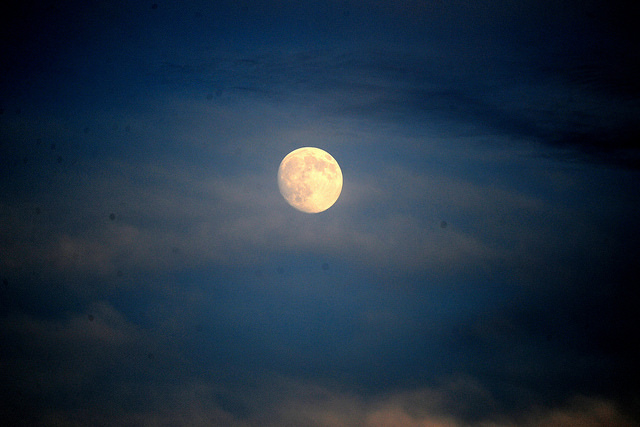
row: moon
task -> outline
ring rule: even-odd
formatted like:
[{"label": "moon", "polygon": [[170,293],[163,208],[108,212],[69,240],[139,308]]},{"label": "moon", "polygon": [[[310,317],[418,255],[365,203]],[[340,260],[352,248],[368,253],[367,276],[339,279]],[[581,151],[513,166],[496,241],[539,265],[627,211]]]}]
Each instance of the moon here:
[{"label": "moon", "polygon": [[329,209],[338,199],[342,190],[343,178],[341,170],[336,160],[326,151],[313,147],[303,147],[290,152],[281,162],[278,171],[278,184],[280,192],[286,201],[297,210],[308,213],[318,213]]}]

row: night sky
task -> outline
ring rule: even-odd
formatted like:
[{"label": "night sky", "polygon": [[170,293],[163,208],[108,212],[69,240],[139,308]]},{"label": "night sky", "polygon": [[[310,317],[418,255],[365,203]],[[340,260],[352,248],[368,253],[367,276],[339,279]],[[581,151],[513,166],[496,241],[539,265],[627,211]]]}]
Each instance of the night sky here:
[{"label": "night sky", "polygon": [[[640,85],[639,3],[626,1],[566,0],[428,0],[51,1],[3,2],[0,17],[0,419],[36,426],[453,426],[640,426],[640,299],[636,284],[640,271]],[[289,206],[278,191],[276,172],[285,154],[304,145],[327,150],[340,164],[345,181],[340,199],[326,212],[308,215]]]}]

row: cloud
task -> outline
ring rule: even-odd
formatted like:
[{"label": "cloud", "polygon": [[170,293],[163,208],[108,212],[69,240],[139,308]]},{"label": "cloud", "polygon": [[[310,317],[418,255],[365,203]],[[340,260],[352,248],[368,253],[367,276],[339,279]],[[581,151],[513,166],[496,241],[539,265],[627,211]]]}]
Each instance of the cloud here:
[{"label": "cloud", "polygon": [[[517,413],[504,413],[495,409],[495,404],[487,394],[471,382],[457,380],[453,389],[449,383],[438,387],[393,392],[380,396],[367,396],[310,383],[277,380],[269,385],[269,389],[246,391],[243,411],[230,411],[223,408],[226,392],[217,386],[201,381],[193,380],[173,388],[162,388],[151,394],[144,409],[120,412],[81,412],[74,414],[61,411],[45,415],[43,422],[48,423],[53,421],[82,426],[97,423],[104,425],[159,425],[230,426],[235,427],[301,425],[312,427],[342,427],[350,426],[373,427],[456,427],[468,426],[485,427],[545,426],[560,427],[606,427],[610,426],[631,427],[635,423],[615,401],[593,397],[576,396],[556,406],[529,408]],[[477,405],[470,413],[459,412],[465,402]],[[490,412],[481,405],[488,405]]]},{"label": "cloud", "polygon": [[298,383],[290,388],[275,409],[259,417],[249,419],[249,425],[278,425],[339,426],[388,427],[397,426],[443,427],[472,426],[513,427],[517,425],[532,426],[546,425],[560,427],[588,426],[592,427],[619,426],[625,427],[634,425],[632,420],[615,401],[593,397],[576,396],[556,406],[531,408],[515,413],[503,412],[489,393],[473,380],[459,378],[438,387],[398,391],[374,397],[336,391],[322,386]]},{"label": "cloud", "polygon": [[[375,157],[364,157],[365,167],[351,170],[345,158],[345,188],[337,204],[325,213],[314,216],[299,214],[286,205],[277,190],[275,175],[277,160],[270,171],[267,161],[241,174],[212,172],[198,162],[173,165],[164,159],[155,164],[112,161],[94,165],[91,171],[72,170],[60,172],[51,183],[56,192],[36,194],[35,201],[4,201],[5,226],[1,231],[7,256],[2,259],[3,267],[14,271],[34,267],[60,272],[108,276],[134,268],[157,271],[188,266],[225,265],[252,265],[266,261],[265,254],[272,256],[299,254],[310,252],[388,271],[435,272],[459,271],[500,262],[520,261],[525,257],[532,265],[540,262],[550,251],[570,251],[563,238],[568,232],[581,239],[597,238],[598,229],[589,230],[587,218],[567,206],[569,201],[551,202],[545,193],[524,192],[513,182],[479,182],[432,167],[419,171],[392,163],[383,164]],[[570,194],[584,177],[557,172],[551,181],[545,167],[530,173],[552,192]],[[462,161],[479,168],[499,162],[502,150],[488,149],[471,151]]]},{"label": "cloud", "polygon": [[21,396],[27,400],[37,397],[54,401],[64,396],[68,397],[74,393],[96,383],[98,377],[112,369],[122,368],[122,364],[118,365],[122,352],[126,353],[133,347],[147,341],[139,328],[126,319],[121,313],[105,302],[95,302],[86,311],[61,318],[48,319],[21,313],[11,313],[0,321],[0,331],[3,337],[11,338],[2,354],[2,362],[4,366],[4,387],[2,393],[8,401],[15,405]]},{"label": "cloud", "polygon": [[589,427],[603,427],[608,426],[631,427],[637,423],[628,415],[621,411],[619,405],[613,400],[581,396],[576,396],[563,405],[557,408],[551,408],[528,414],[524,419],[524,424],[519,425],[531,426],[574,427],[582,426]]},{"label": "cloud", "polygon": [[65,352],[74,347],[116,348],[133,342],[140,339],[140,333],[134,325],[127,321],[125,317],[106,302],[96,302],[91,305],[86,312],[77,314],[72,317],[65,319],[48,320],[37,318],[24,314],[13,314],[3,320],[2,325],[5,334],[18,336],[30,345],[38,346],[38,351],[58,346],[57,351]]},{"label": "cloud", "polygon": [[[45,411],[40,420],[38,425],[58,425],[87,426],[95,425],[114,426],[118,425],[145,426],[171,425],[246,427],[251,427],[250,423],[222,408],[219,402],[220,389],[214,385],[195,380],[190,380],[178,386],[168,388],[160,384],[145,391],[147,399],[140,409],[126,410],[120,410],[113,407],[104,408],[105,405],[98,405],[94,408],[88,408],[84,410],[77,410],[72,413],[65,411]],[[109,403],[118,406],[127,406],[126,402],[117,401]]]},{"label": "cloud", "polygon": [[[589,186],[590,179],[583,170],[564,171],[561,164],[542,160],[533,164],[530,157],[539,159],[549,151],[540,145],[528,144],[509,133],[491,136],[491,140],[448,135],[438,129],[442,121],[430,119],[408,128],[404,115],[396,115],[393,109],[416,96],[414,83],[429,87],[429,80],[419,84],[410,80],[421,77],[407,74],[404,58],[366,52],[351,57],[342,55],[338,65],[332,64],[333,54],[298,56],[287,53],[257,58],[284,74],[322,77],[312,91],[322,108],[310,107],[291,92],[278,104],[262,97],[244,96],[207,100],[202,93],[164,93],[141,110],[126,104],[60,126],[61,118],[43,119],[41,126],[27,121],[12,130],[17,141],[54,133],[61,141],[72,140],[69,157],[85,143],[109,147],[104,156],[84,158],[78,164],[51,169],[27,165],[20,178],[28,182],[29,174],[37,173],[43,182],[16,197],[7,193],[2,200],[1,265],[7,271],[25,273],[45,269],[57,273],[114,277],[119,272],[141,268],[147,271],[226,265],[255,266],[268,261],[267,256],[316,255],[372,266],[381,274],[404,273],[454,274],[458,272],[485,271],[488,274],[504,267],[516,265],[531,283],[550,256],[564,256],[579,247],[595,247],[604,241],[608,230],[572,206],[582,188],[607,198],[605,190]],[[291,210],[280,197],[275,178],[278,162],[291,149],[308,144],[327,148],[340,162],[346,179],[341,199],[327,212],[316,216],[301,215]],[[500,107],[519,116],[522,93],[536,92],[523,83],[502,88]],[[481,112],[490,102],[466,92],[450,94],[446,89],[426,87],[449,100],[424,99],[426,103],[450,102],[449,95]],[[368,112],[345,115],[333,104],[336,90],[358,105],[368,105]],[[343,82],[326,82],[325,66],[344,67]],[[252,67],[258,65],[230,60],[217,65],[232,74],[234,67]],[[78,136],[82,120],[90,120],[100,132]],[[549,101],[542,95],[534,109],[547,110]],[[381,110],[385,120],[376,120],[381,107],[395,96],[401,98]],[[574,245],[567,245],[567,236],[577,239]],[[363,84],[353,90],[352,79]],[[397,163],[405,155],[413,161]]]},{"label": "cloud", "polygon": [[[392,426],[439,427],[475,426],[480,427],[550,426],[559,427],[589,426],[595,427],[636,425],[624,406],[612,399],[579,395],[551,404],[530,400],[529,405],[516,409],[506,406],[478,381],[468,376],[452,377],[427,387],[403,388],[397,387],[377,392],[351,390],[336,377],[327,378],[321,382],[276,376],[261,372],[249,382],[220,371],[217,379],[209,379],[209,374],[194,375],[189,369],[181,369],[166,378],[144,376],[151,367],[141,368],[140,364],[125,361],[149,347],[149,339],[109,304],[99,301],[84,311],[66,319],[44,320],[24,315],[9,316],[0,325],[3,336],[17,336],[32,361],[6,359],[6,348],[2,365],[12,371],[7,383],[19,387],[23,397],[22,406],[31,405],[29,417],[37,425],[60,424],[82,426],[97,425],[202,425],[239,427],[297,425],[325,427],[353,426],[372,427]],[[58,405],[52,410],[40,406],[34,396],[49,396],[47,401],[56,400],[48,394],[55,393],[65,398],[83,402],[81,408],[65,409],[65,405]],[[102,385],[95,380],[109,371],[110,367],[118,369],[96,396],[89,390]],[[131,378],[116,373],[122,368],[137,373]],[[16,402],[15,396],[5,400],[4,405]],[[55,356],[46,353],[55,346]],[[158,350],[158,357],[167,350]],[[81,397],[73,395],[82,391]]]}]

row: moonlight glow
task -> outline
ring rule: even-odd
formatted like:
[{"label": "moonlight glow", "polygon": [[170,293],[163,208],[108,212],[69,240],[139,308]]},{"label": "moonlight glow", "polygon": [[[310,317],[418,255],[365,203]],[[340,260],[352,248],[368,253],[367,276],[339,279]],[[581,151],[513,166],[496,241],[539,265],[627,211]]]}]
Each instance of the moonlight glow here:
[{"label": "moonlight glow", "polygon": [[281,162],[278,172],[278,183],[281,194],[290,205],[303,212],[310,213],[316,213],[324,211],[331,207],[337,201],[342,189],[343,179],[341,170],[335,159],[328,153],[323,150],[312,147],[302,147],[291,152]]}]

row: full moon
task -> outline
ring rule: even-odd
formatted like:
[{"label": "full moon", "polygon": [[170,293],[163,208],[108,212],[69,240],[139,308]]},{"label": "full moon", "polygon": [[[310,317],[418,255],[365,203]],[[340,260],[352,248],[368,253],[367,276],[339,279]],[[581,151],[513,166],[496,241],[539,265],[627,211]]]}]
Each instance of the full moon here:
[{"label": "full moon", "polygon": [[310,213],[317,213],[327,210],[336,202],[342,190],[343,178],[341,170],[336,160],[326,151],[312,147],[303,147],[290,152],[281,162],[278,171],[278,182],[280,193],[291,206],[303,212]]}]

